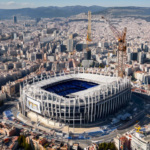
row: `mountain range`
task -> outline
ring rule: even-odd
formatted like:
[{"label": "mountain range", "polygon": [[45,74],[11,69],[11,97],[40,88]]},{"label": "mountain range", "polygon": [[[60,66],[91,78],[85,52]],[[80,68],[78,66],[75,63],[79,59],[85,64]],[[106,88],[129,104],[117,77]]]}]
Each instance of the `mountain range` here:
[{"label": "mountain range", "polygon": [[103,10],[101,10],[97,12],[93,12],[93,14],[97,14],[110,15],[110,14],[114,16],[123,16],[121,15],[125,16],[129,16],[127,15],[134,16],[138,16],[136,15],[141,16],[146,15],[150,15],[150,8],[148,7],[134,7],[130,6],[128,7],[110,7]]},{"label": "mountain range", "polygon": [[91,7],[82,6],[76,5],[78,6],[73,6],[57,7],[52,6],[46,7],[30,8],[14,9],[0,9],[0,18],[3,19],[12,19],[12,16],[15,15],[19,14],[23,16],[27,16],[33,18],[44,18],[61,17],[69,17],[69,16],[78,14],[83,13],[87,13],[88,11],[95,12],[100,11],[106,9],[105,7],[97,6],[89,6]]},{"label": "mountain range", "polygon": [[137,17],[138,16],[142,17],[146,17],[150,18],[150,8],[148,7],[131,7],[133,6],[125,7],[103,7],[94,5],[92,6],[86,7],[88,6],[84,6],[76,5],[78,6],[74,6],[56,7],[52,6],[46,7],[30,8],[14,9],[0,9],[0,19],[12,19],[12,16],[15,15],[27,16],[32,18],[43,18],[62,17],[67,17],[78,14],[82,13],[86,13],[90,10],[92,13],[93,14],[98,15],[96,14],[105,15],[112,15],[113,17],[126,16],[133,16]]}]

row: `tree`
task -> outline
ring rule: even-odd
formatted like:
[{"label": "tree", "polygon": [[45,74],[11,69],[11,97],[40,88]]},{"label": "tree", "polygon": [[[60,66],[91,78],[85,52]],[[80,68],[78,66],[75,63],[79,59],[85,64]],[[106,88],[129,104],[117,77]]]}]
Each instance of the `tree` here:
[{"label": "tree", "polygon": [[19,146],[21,146],[21,136],[19,136],[18,141]]},{"label": "tree", "polygon": [[104,143],[99,144],[99,150],[109,150],[107,149],[113,150],[117,150],[117,149],[114,143],[111,142],[107,143],[104,142]]},{"label": "tree", "polygon": [[32,149],[30,144],[27,144],[26,142],[25,150],[31,150]]},{"label": "tree", "polygon": [[24,148],[26,150],[32,150],[31,145],[26,142],[26,137],[24,135],[20,135],[18,139],[18,143],[20,147]]},{"label": "tree", "polygon": [[78,67],[82,67],[82,63],[80,63],[79,62]]},{"label": "tree", "polygon": [[133,72],[131,80],[134,81],[136,81],[135,74]]},{"label": "tree", "polygon": [[24,135],[23,137],[23,146],[21,147],[26,147],[26,140]]},{"label": "tree", "polygon": [[100,63],[99,68],[104,68],[106,66],[104,64]]}]

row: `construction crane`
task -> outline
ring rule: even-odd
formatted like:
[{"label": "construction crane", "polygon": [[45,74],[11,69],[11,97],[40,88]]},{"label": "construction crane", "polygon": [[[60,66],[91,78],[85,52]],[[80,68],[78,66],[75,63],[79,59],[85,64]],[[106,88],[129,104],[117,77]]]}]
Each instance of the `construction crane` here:
[{"label": "construction crane", "polygon": [[88,44],[88,43],[92,41],[91,38],[91,11],[88,11],[88,28],[87,32],[86,45],[86,50],[89,51]]},{"label": "construction crane", "polygon": [[123,32],[122,33],[115,28],[109,21],[102,16],[102,19],[106,20],[106,21],[109,25],[109,27],[114,34],[118,41],[118,46],[119,44],[118,49],[118,54],[117,52],[118,58],[118,75],[119,77],[123,77],[125,73],[125,63],[127,58],[126,55],[126,46],[127,48],[126,40],[126,36],[127,28],[125,27]]},{"label": "construction crane", "polygon": [[42,68],[44,68],[44,63],[41,63],[39,67],[35,72],[35,74],[36,74],[40,73]]},{"label": "construction crane", "polygon": [[135,129],[137,129],[136,132],[141,133],[142,133],[144,132],[139,130],[141,130],[141,127],[138,125],[139,126],[135,126]]}]

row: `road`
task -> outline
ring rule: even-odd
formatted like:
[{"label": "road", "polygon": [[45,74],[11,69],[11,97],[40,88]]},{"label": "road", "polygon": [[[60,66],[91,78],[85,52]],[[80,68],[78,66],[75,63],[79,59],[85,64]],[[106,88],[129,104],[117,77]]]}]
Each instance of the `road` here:
[{"label": "road", "polygon": [[[108,142],[110,141],[119,134],[120,134],[120,135],[130,131],[135,128],[134,127],[135,124],[133,124],[133,125],[123,130],[116,130],[109,134],[104,136],[97,137],[87,140],[71,140],[68,142],[72,143],[76,142],[81,143],[79,144],[83,147],[85,147],[91,144],[92,142],[93,141],[101,143],[104,142]],[[141,109],[145,108],[144,107],[144,103],[143,100],[139,97],[134,97],[136,96],[132,95],[132,100],[133,100],[135,104],[133,108],[136,107],[140,108]],[[138,124],[143,125],[148,123],[149,120],[150,122],[150,118],[147,118],[146,116],[144,117],[140,120],[139,120]]]},{"label": "road", "polygon": [[[108,142],[112,140],[113,138],[117,136],[117,134],[123,134],[133,129],[134,129],[134,125],[131,125],[133,126],[126,128],[128,129],[120,130],[115,130],[112,132],[110,134],[98,137],[94,137],[88,140],[69,140],[69,142],[70,144],[76,142],[77,142],[82,146],[80,147],[85,147],[91,144],[93,140],[93,142],[95,141],[99,141],[99,143],[104,142]],[[15,107],[17,105],[17,101],[15,101],[9,100],[11,101],[7,101],[3,104],[5,105],[1,107],[0,110],[0,118],[2,117],[3,110],[4,111],[10,109],[13,107]],[[35,127],[35,125],[31,126],[33,125],[30,126],[29,124],[29,127],[23,127],[22,125],[14,123],[13,121],[5,121],[8,123],[12,123],[14,124],[16,128],[22,129],[23,128],[29,130],[29,128],[34,127]],[[143,107],[141,102],[141,105],[139,100],[140,98],[138,99],[136,98],[135,100],[134,95],[132,98],[137,102],[135,107],[137,107],[137,105],[140,105],[142,110]],[[146,119],[144,116],[139,123],[143,123]],[[68,142],[68,139],[62,139],[66,142]],[[2,119],[0,119],[0,121],[4,120]],[[41,134],[43,134],[42,132]]]},{"label": "road", "polygon": [[70,145],[71,144],[76,142],[80,144],[81,148],[82,146],[83,148],[88,146],[92,144],[92,142],[96,142],[100,143],[104,142],[108,142],[112,141],[114,137],[115,137],[119,134],[123,134],[133,129],[134,129],[134,125],[132,125],[132,126],[126,129],[122,130],[116,130],[111,133],[110,134],[99,137],[94,138],[87,140],[69,140]]}]

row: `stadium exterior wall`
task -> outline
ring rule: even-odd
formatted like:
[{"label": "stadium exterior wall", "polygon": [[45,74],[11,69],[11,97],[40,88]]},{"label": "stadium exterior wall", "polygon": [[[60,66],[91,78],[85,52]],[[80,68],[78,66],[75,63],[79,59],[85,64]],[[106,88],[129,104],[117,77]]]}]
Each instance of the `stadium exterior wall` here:
[{"label": "stadium exterior wall", "polygon": [[[61,73],[58,75],[54,74],[53,76],[40,74],[40,78],[36,76],[32,78],[32,84],[28,84],[27,82],[24,82],[22,86],[20,88],[20,94],[21,96],[20,101],[22,114],[25,115],[27,111],[34,111],[37,113],[41,114],[41,115],[60,122],[73,124],[73,127],[76,123],[81,125],[90,123],[94,122],[98,119],[103,119],[107,117],[108,115],[113,114],[123,106],[127,104],[130,101],[131,97],[131,90],[130,79],[126,78],[117,80],[111,83],[103,85],[101,85],[99,89],[94,88],[96,89],[95,90],[83,95],[76,96],[75,98],[66,98],[58,95],[54,93],[51,93],[40,88],[36,86],[34,86],[35,83],[40,82],[46,82],[48,85],[48,80],[55,80],[59,77],[62,77],[66,79],[71,79],[86,75],[84,68],[81,69],[77,68],[79,69],[73,71],[69,73]],[[28,101],[31,99],[31,102]]]}]

